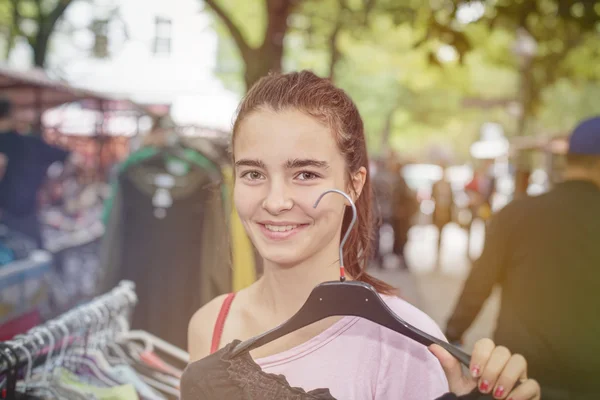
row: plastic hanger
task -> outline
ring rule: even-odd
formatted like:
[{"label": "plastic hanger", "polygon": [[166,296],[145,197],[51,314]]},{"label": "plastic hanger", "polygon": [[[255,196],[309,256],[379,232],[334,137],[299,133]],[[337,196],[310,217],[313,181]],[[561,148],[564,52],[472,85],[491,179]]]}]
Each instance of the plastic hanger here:
[{"label": "plastic hanger", "polygon": [[144,352],[153,352],[157,349],[187,364],[189,361],[189,353],[145,331],[133,330],[120,335],[119,341],[125,341],[140,340],[144,345]]},{"label": "plastic hanger", "polygon": [[[106,359],[100,348],[100,339],[103,328],[102,324],[103,316],[98,306],[91,303],[88,307],[88,312],[83,313],[82,317],[88,318],[87,326],[90,326],[88,341],[82,349],[73,348],[68,355],[62,355],[62,361],[65,361],[76,368],[80,366],[84,366],[100,381],[109,386],[120,384],[112,375],[112,365]],[[97,319],[92,318],[92,313],[96,314]]]},{"label": "plastic hanger", "polygon": [[[15,340],[6,342],[8,344],[15,347],[21,349],[25,353],[27,360],[27,367],[24,379],[21,384],[23,392],[27,392],[27,387],[28,382],[31,378],[32,369],[33,361],[31,353],[27,350],[26,346],[18,340],[18,337],[14,337]],[[18,387],[19,382],[16,386]]]},{"label": "plastic hanger", "polygon": [[6,361],[6,372],[5,383],[3,380],[2,394],[0,395],[2,399],[7,399],[11,400],[15,398],[16,389],[18,374],[17,366],[18,364],[18,356],[12,347],[5,343],[0,343],[0,361]]},{"label": "plastic hanger", "polygon": [[[39,367],[42,369],[41,374],[35,379],[31,379],[31,371],[30,364],[28,364],[28,370],[29,376],[26,375],[27,389],[33,389],[35,392],[44,391],[51,394],[51,398],[59,398],[59,394],[51,386],[51,382],[48,378],[48,373],[50,372],[52,363],[51,359],[55,346],[55,339],[52,333],[49,329],[40,326],[32,328],[27,334],[38,340],[40,346],[37,350],[48,351],[45,363]],[[46,344],[41,334],[46,334],[49,339],[49,347],[44,347]],[[26,356],[29,362],[31,356],[26,350]]]},{"label": "plastic hanger", "polygon": [[118,311],[124,309],[124,303],[120,303],[113,299],[113,301],[107,301],[105,304],[99,305],[100,309],[103,305],[107,318],[105,317],[106,325],[103,331],[103,343],[101,347],[104,356],[108,363],[114,366],[119,365],[128,364],[130,361],[126,355],[114,341],[117,336],[119,327],[119,316],[122,314]]},{"label": "plastic hanger", "polygon": [[[90,306],[90,311],[97,314],[98,318],[95,322],[95,332],[86,348],[75,348],[70,351],[68,360],[89,365],[90,362],[94,364],[99,370],[103,371],[105,376],[112,378],[112,365],[109,363],[103,350],[104,349],[103,336],[105,327],[101,327],[101,321],[106,320],[102,315],[99,306],[91,304]],[[65,360],[64,354],[58,359]]]},{"label": "plastic hanger", "polygon": [[269,331],[238,344],[232,352],[234,356],[243,352],[252,350],[275,340],[292,332],[326,318],[334,316],[355,316],[363,318],[390,329],[414,340],[426,346],[437,344],[445,349],[467,367],[470,363],[470,356],[458,348],[446,342],[428,334],[414,327],[395,314],[387,305],[371,285],[358,281],[345,282],[345,278],[343,258],[343,247],[357,218],[356,206],[349,195],[337,189],[331,189],[321,194],[312,207],[316,208],[323,196],[329,193],[337,193],[345,197],[352,207],[353,215],[352,220],[340,244],[339,250],[340,264],[340,282],[333,281],[321,283],[314,288],[306,301],[297,313],[284,323]]},{"label": "plastic hanger", "polygon": [[207,157],[198,149],[187,146],[182,139],[179,133],[173,131],[168,138],[166,145],[158,148],[157,154],[148,158],[146,161],[153,161],[162,158],[165,162],[169,156],[174,157],[180,160],[188,163],[192,166],[203,171],[208,172],[213,179],[219,179],[220,177],[219,173],[210,169],[207,170],[205,165],[204,165],[188,155],[186,150],[191,150],[200,153],[214,164],[214,161]]},{"label": "plastic hanger", "polygon": [[[19,391],[21,393],[44,391],[49,393],[54,397],[58,396],[58,393],[45,382],[31,382],[32,373],[33,359],[31,353],[24,344],[27,339],[22,335],[17,335],[12,341],[4,342],[7,344],[23,351],[27,359],[27,367],[23,382],[17,382],[16,387]],[[7,398],[11,398],[9,394]],[[17,394],[13,394],[14,397]]]}]

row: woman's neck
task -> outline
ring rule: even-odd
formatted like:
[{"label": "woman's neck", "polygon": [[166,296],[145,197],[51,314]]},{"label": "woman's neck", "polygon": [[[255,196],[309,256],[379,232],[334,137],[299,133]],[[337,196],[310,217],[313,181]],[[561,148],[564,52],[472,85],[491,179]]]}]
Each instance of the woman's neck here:
[{"label": "woman's neck", "polygon": [[259,304],[274,315],[278,319],[286,319],[298,311],[304,303],[315,286],[326,281],[339,280],[339,262],[338,247],[332,249],[326,248],[321,252],[295,265],[283,267],[264,259],[264,274],[257,283],[255,295]]}]

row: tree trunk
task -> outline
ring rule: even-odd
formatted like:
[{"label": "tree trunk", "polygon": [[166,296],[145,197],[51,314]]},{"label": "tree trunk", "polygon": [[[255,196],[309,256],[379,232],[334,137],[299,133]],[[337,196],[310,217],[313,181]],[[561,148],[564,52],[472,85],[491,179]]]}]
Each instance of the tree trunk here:
[{"label": "tree trunk", "polygon": [[7,40],[6,41],[6,47],[4,55],[4,60],[9,60],[9,58],[15,43],[15,36],[13,32],[11,31],[8,36]]},{"label": "tree trunk", "polygon": [[249,90],[255,82],[270,72],[282,72],[282,62],[284,51],[284,41],[288,26],[287,21],[294,7],[302,1],[300,0],[264,0],[267,8],[267,25],[264,40],[261,46],[257,48],[252,48],[248,45],[239,29],[233,22],[222,7],[214,0],[205,0],[206,5],[212,8],[215,13],[223,22],[229,31],[237,46],[245,65],[244,78],[246,86],[246,90]]},{"label": "tree trunk", "polygon": [[382,150],[389,146],[389,139],[391,135],[391,131],[393,119],[393,117],[397,108],[395,107],[388,112],[381,135],[380,149]]},{"label": "tree trunk", "polygon": [[40,33],[36,37],[36,39],[32,49],[33,51],[33,61],[35,67],[44,68],[46,63],[47,54],[50,35],[46,34],[40,30]]},{"label": "tree trunk", "polygon": [[342,23],[341,18],[341,10],[339,14],[337,19],[336,24],[332,33],[330,37],[329,43],[330,47],[330,54],[329,71],[328,76],[331,81],[335,83],[335,71],[337,63],[340,61],[342,55],[337,45],[337,40],[341,27]]},{"label": "tree trunk", "polygon": [[33,52],[33,60],[36,67],[44,68],[46,63],[49,41],[58,21],[63,15],[73,0],[59,0],[54,9],[49,14],[44,14],[40,3],[36,2],[38,9],[37,11],[38,15],[37,21],[38,25],[38,29],[33,42],[30,40]]},{"label": "tree trunk", "polygon": [[[261,49],[253,49],[248,56],[244,58],[245,69],[244,76],[247,91],[262,77],[266,75],[271,71],[277,72],[281,72],[281,59],[277,60],[274,56],[265,51],[261,51]],[[275,63],[276,67],[274,70],[272,67]],[[279,62],[279,66],[276,65],[278,60]]]},{"label": "tree trunk", "polygon": [[[530,59],[520,67],[520,82],[519,95],[521,108],[521,112],[517,121],[517,136],[526,136],[528,122],[532,112],[532,105],[534,85],[532,70],[533,65]],[[526,196],[531,172],[531,161],[528,152],[521,151],[517,154],[515,177],[515,189],[514,198],[517,199]]]},{"label": "tree trunk", "polygon": [[267,0],[267,26],[263,43],[259,48],[251,50],[248,55],[243,58],[246,66],[244,75],[246,86],[246,90],[249,90],[255,82],[270,72],[280,73],[282,70],[282,62],[284,51],[284,41],[288,26],[287,21],[295,2],[288,0]]}]

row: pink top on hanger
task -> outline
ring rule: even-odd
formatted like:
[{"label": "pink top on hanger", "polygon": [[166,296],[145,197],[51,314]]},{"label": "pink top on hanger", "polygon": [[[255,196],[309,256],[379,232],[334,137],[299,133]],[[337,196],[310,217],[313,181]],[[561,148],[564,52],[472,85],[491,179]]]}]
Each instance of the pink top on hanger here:
[{"label": "pink top on hanger", "polygon": [[[440,364],[426,347],[408,338],[372,322],[356,317],[344,317],[322,333],[300,345],[287,351],[255,360],[265,372],[284,375],[291,386],[301,387],[307,391],[319,388],[329,388],[331,393],[335,398],[347,400],[363,400],[367,399],[388,400],[419,400],[437,398],[448,392],[448,383]],[[445,339],[441,331],[434,321],[424,313],[400,298],[382,295],[385,302],[395,313],[412,325],[436,337]],[[232,295],[226,303],[227,310],[233,300]],[[224,324],[227,312],[220,318]],[[213,342],[218,341],[220,338],[213,338]]]}]

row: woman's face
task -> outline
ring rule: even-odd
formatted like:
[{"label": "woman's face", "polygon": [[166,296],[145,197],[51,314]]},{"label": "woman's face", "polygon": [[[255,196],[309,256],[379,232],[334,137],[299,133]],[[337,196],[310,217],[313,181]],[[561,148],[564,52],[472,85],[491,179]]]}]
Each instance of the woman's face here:
[{"label": "woman's face", "polygon": [[[317,120],[297,110],[274,111],[267,109],[261,109],[248,114],[239,126],[234,147],[235,169],[236,177],[234,191],[235,206],[249,236],[263,258],[271,262],[284,266],[291,266],[323,252],[324,249],[337,249],[346,199],[336,194],[328,194],[321,200],[317,208],[313,208],[315,201],[325,191],[333,188],[347,191],[345,160],[338,149],[331,131]],[[363,168],[352,178],[355,191],[360,194],[367,171]]]}]

